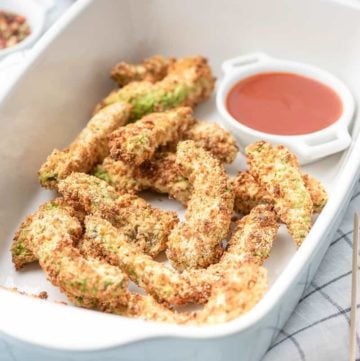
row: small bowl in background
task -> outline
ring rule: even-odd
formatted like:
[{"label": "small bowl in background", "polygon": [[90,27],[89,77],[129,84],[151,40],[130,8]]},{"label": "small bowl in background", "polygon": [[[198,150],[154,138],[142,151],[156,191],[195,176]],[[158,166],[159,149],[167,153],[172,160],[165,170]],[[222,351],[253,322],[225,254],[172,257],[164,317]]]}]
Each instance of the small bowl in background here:
[{"label": "small bowl in background", "polygon": [[41,3],[33,0],[23,0],[19,1],[13,0],[0,0],[0,10],[8,11],[9,12],[24,16],[29,25],[31,32],[27,37],[17,44],[7,48],[0,49],[0,60],[9,55],[13,53],[18,51],[23,50],[33,45],[35,41],[39,38],[42,33],[44,27],[45,21],[45,16],[50,7],[49,6],[45,6]]}]

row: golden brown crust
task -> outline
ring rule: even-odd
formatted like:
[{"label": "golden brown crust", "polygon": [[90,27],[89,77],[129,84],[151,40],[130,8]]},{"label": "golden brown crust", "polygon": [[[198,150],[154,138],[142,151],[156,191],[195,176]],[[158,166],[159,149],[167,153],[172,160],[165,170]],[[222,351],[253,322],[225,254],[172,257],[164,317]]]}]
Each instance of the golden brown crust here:
[{"label": "golden brown crust", "polygon": [[73,173],[67,178],[59,182],[59,191],[68,203],[74,206],[74,208],[83,210],[88,214],[98,215],[108,220],[117,227],[121,227],[123,231],[127,234],[130,240],[146,253],[152,256],[157,255],[166,248],[168,235],[178,220],[177,216],[175,212],[165,211],[152,207],[143,199],[132,194],[119,194],[114,188],[110,186],[104,181],[92,176],[80,173]]},{"label": "golden brown crust", "polygon": [[236,227],[228,244],[227,252],[225,252],[220,262],[235,262],[239,264],[247,262],[254,264],[262,265],[267,258],[269,257],[272,246],[277,234],[279,226],[275,214],[270,205],[258,205],[251,210],[250,214],[244,217],[236,223]]},{"label": "golden brown crust", "polygon": [[[273,204],[273,199],[263,186],[262,188],[248,171],[240,171],[236,177],[232,178],[232,183],[235,194],[235,199],[234,210],[243,215],[247,214],[256,206],[262,204]],[[306,188],[310,194],[311,199],[313,203],[313,213],[321,213],[321,212],[327,201],[327,193],[320,181],[307,174],[303,174],[302,177]]]},{"label": "golden brown crust", "polygon": [[195,275],[192,278],[186,271],[181,274],[168,267],[161,263],[155,261],[149,256],[143,253],[137,248],[132,245],[125,233],[120,229],[118,230],[105,220],[98,217],[87,217],[86,222],[86,228],[85,241],[82,245],[82,250],[87,254],[97,248],[98,254],[104,255],[111,263],[120,267],[129,277],[134,282],[153,296],[160,302],[166,302],[170,304],[202,303],[207,300],[210,287],[207,280],[201,279],[200,281]]},{"label": "golden brown crust", "polygon": [[226,322],[236,318],[252,309],[261,299],[267,290],[267,273],[266,269],[255,264],[243,264],[240,268],[225,272],[220,280],[214,284],[211,295],[208,302],[205,306],[203,310],[191,313],[185,323],[206,324],[214,324]]},{"label": "golden brown crust", "polygon": [[156,300],[170,304],[203,303],[207,301],[210,295],[213,285],[222,279],[224,272],[239,269],[243,264],[248,263],[261,265],[268,256],[279,227],[274,213],[269,206],[258,206],[252,210],[251,214],[241,220],[232,236],[227,249],[218,263],[212,265],[206,269],[196,269],[186,270],[181,273],[174,270],[144,254],[130,243],[125,233],[114,227],[107,221],[98,217],[87,217],[85,222],[86,226],[85,237],[81,244],[81,248],[84,253],[93,256],[95,254],[105,256],[111,263],[120,267],[129,277],[132,281],[152,295]]},{"label": "golden brown crust", "polygon": [[235,195],[234,210],[239,213],[245,215],[249,213],[256,206],[260,204],[272,204],[273,200],[269,193],[267,192],[265,188],[260,186],[256,181],[252,175],[247,171],[243,171],[238,173],[236,177],[232,178],[232,184],[234,191]]},{"label": "golden brown crust", "polygon": [[235,139],[230,132],[228,132],[217,124],[204,121],[198,121],[191,127],[185,132],[183,139],[189,140],[193,140],[198,147],[201,147],[208,151],[215,157],[224,163],[231,163],[235,160],[238,150]]},{"label": "golden brown crust", "polygon": [[157,152],[151,160],[143,163],[140,167],[136,168],[133,173],[138,185],[143,189],[150,189],[160,193],[167,193],[169,197],[179,201],[183,204],[186,205],[191,195],[192,189],[191,185],[186,177],[182,175],[179,165],[176,162],[176,154],[168,152]]},{"label": "golden brown crust", "polygon": [[203,149],[197,147],[193,141],[185,141],[179,143],[177,151],[177,161],[184,176],[188,178],[193,187],[193,192],[189,201],[185,216],[186,222],[179,223],[170,233],[168,245],[167,256],[174,267],[180,270],[191,268],[203,268],[217,262],[222,253],[221,243],[225,239],[229,229],[233,208],[234,197],[227,174],[220,162]]},{"label": "golden brown crust", "polygon": [[139,180],[134,177],[133,173],[137,168],[131,165],[120,160],[115,160],[110,157],[106,157],[102,163],[97,165],[96,167],[92,172],[93,175],[98,178],[103,180],[116,189],[119,193],[135,193],[140,191],[146,189]]},{"label": "golden brown crust", "polygon": [[155,152],[160,146],[176,140],[195,122],[191,108],[187,107],[180,107],[166,112],[149,114],[136,122],[120,128],[111,134],[109,145],[111,157],[116,160],[122,160],[133,165],[139,165],[153,156]]},{"label": "golden brown crust", "polygon": [[132,105],[130,119],[135,120],[139,119],[145,115],[150,113],[163,111],[180,106],[188,106],[192,107],[209,97],[213,90],[215,81],[210,68],[205,58],[200,56],[179,59],[169,66],[168,73],[164,79],[154,84],[146,81],[132,82],[120,89],[112,92],[96,107],[95,112],[112,103],[122,102]]},{"label": "golden brown crust", "polygon": [[[84,240],[80,242],[85,259],[73,245],[81,235],[81,226],[75,217],[77,211],[65,204],[63,200],[46,203],[32,216],[31,223],[26,225],[30,231],[27,233],[28,241],[52,283],[60,288],[72,302],[79,306],[126,316],[166,322],[200,324],[226,322],[246,312],[256,304],[266,290],[266,271],[255,264],[248,263],[254,260],[252,256],[254,240],[261,242],[268,248],[271,241],[268,237],[276,235],[277,224],[273,222],[275,215],[269,207],[258,206],[251,214],[242,220],[244,233],[238,228],[233,235],[230,245],[219,263],[204,270],[189,270],[180,274],[146,256],[136,247],[128,243],[127,236],[115,228],[108,222],[96,216],[87,216],[86,221],[86,235]],[[109,260],[118,265],[128,274],[132,280],[143,287],[160,301],[181,304],[188,302],[207,302],[203,310],[194,312],[178,312],[172,309],[170,305],[160,304],[150,295],[144,296],[130,293],[127,289],[127,281],[119,269],[93,257],[97,252],[107,254]],[[263,230],[263,234],[259,235],[259,230]]]},{"label": "golden brown crust", "polygon": [[175,59],[159,55],[155,55],[146,59],[140,64],[132,64],[121,62],[115,65],[112,69],[111,74],[111,78],[121,87],[122,87],[134,81],[146,81],[154,83],[163,79],[167,74],[169,66],[174,63]]},{"label": "golden brown crust", "polygon": [[254,176],[261,186],[265,187],[267,191],[274,200],[274,208],[281,221],[286,224],[289,231],[298,246],[300,246],[311,228],[313,207],[312,201],[309,193],[305,186],[298,164],[297,158],[283,146],[279,146],[273,147],[268,143],[261,141],[250,145],[246,148],[246,152],[250,169],[250,174]]},{"label": "golden brown crust", "polygon": [[37,260],[36,256],[33,253],[27,243],[27,238],[26,236],[28,232],[28,228],[31,223],[32,219],[32,214],[24,220],[19,229],[16,233],[13,240],[11,247],[12,261],[17,271],[22,268],[27,264],[31,263]]},{"label": "golden brown crust", "polygon": [[[107,157],[102,164],[98,165],[93,172],[95,176],[106,181],[120,192],[129,192],[134,193],[146,189],[150,189],[160,193],[168,193],[169,197],[177,200],[186,205],[190,197],[192,188],[188,180],[181,173],[179,167],[176,163],[176,157],[175,152],[178,141],[176,141],[168,144],[155,152],[151,159],[145,161],[139,166]],[[227,131],[215,124],[204,125],[205,122],[197,122],[189,128],[182,137],[193,139],[197,146],[202,147],[223,162],[231,162],[236,155],[237,147],[234,139]]]},{"label": "golden brown crust", "polygon": [[303,174],[303,179],[305,186],[310,194],[312,202],[313,202],[313,212],[316,213],[321,213],[322,210],[326,204],[328,199],[328,196],[326,191],[324,187],[319,180],[318,180],[314,177],[308,174]]},{"label": "golden brown crust", "polygon": [[[32,250],[32,246],[29,243],[29,237],[28,235],[32,225],[34,214],[27,216],[15,234],[11,248],[12,257],[12,261],[15,266],[16,270],[23,268],[26,264],[31,263],[38,260],[36,256]],[[68,213],[77,218],[82,220],[83,216],[82,215],[66,205],[64,201],[59,197],[40,206],[38,210],[35,214],[41,214],[49,209],[54,208],[58,208],[60,207],[66,209]]]},{"label": "golden brown crust", "polygon": [[80,297],[88,297],[116,304],[126,304],[128,298],[127,294],[127,278],[122,272],[100,260],[94,259],[85,259],[74,245],[81,236],[82,228],[77,218],[74,217],[75,213],[73,209],[65,204],[62,200],[56,200],[45,204],[36,212],[27,218],[25,225],[26,233],[18,232],[16,238],[21,233],[25,243],[39,261],[40,265],[47,275],[48,279],[66,295]]},{"label": "golden brown crust", "polygon": [[111,133],[117,128],[127,122],[129,115],[130,107],[126,104],[118,103],[105,108],[91,119],[85,128],[80,133],[70,146],[61,151],[56,149],[49,155],[45,162],[41,167],[38,174],[41,185],[46,188],[55,189],[59,180],[64,179],[73,172],[88,172],[92,170],[95,165],[103,160],[108,154],[108,139]]}]

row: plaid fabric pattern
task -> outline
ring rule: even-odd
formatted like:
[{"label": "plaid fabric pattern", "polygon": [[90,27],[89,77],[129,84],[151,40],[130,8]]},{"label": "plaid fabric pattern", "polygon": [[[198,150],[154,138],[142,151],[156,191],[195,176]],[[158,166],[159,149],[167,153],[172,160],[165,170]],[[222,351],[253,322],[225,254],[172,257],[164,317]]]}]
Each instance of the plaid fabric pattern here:
[{"label": "plaid fabric pattern", "polygon": [[[351,280],[352,255],[353,217],[355,211],[360,211],[360,179],[356,187],[346,214],[310,286],[304,293],[296,309],[265,356],[263,361],[276,361],[280,360],[293,361],[340,361],[348,359],[349,341]],[[360,361],[360,331],[357,337],[357,361]]]}]

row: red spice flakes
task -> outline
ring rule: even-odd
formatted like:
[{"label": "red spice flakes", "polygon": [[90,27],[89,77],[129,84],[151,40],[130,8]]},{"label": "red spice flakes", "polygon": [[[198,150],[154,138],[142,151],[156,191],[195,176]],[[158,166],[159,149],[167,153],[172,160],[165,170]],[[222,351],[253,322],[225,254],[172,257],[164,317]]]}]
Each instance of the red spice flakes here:
[{"label": "red spice flakes", "polygon": [[31,32],[30,28],[25,17],[20,15],[2,10],[0,10],[0,49],[8,48],[17,44],[26,38]]}]

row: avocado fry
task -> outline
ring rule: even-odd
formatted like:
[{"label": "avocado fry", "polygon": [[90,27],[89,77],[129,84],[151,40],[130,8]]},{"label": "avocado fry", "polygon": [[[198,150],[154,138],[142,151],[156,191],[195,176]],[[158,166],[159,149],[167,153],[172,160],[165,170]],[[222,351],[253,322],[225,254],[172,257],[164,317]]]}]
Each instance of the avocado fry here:
[{"label": "avocado fry", "polygon": [[73,172],[88,172],[92,170],[97,163],[102,162],[104,158],[108,155],[108,138],[111,133],[120,126],[127,122],[129,115],[130,106],[122,103],[117,103],[105,108],[95,115],[92,118],[70,146],[62,150],[55,149],[48,157],[45,162],[41,167],[38,174],[41,185],[46,188],[56,189],[58,181],[65,178]]},{"label": "avocado fry", "polygon": [[301,174],[297,158],[282,145],[274,147],[264,141],[260,141],[250,145],[246,148],[246,152],[250,169],[250,173],[258,182],[270,195],[274,201],[274,209],[281,221],[285,223],[291,235],[298,246],[300,246],[311,228],[312,222],[313,205],[310,194],[305,186],[302,174]]},{"label": "avocado fry", "polygon": [[210,68],[205,58],[200,56],[179,59],[169,66],[168,72],[167,76],[160,81],[155,83],[147,82],[149,81],[132,82],[120,89],[112,92],[96,107],[95,112],[110,104],[118,102],[126,103],[131,105],[130,121],[134,121],[150,113],[159,112],[180,106],[188,106],[192,107],[209,97],[213,90],[215,81]]},{"label": "avocado fry", "polygon": [[82,227],[73,209],[67,205],[60,198],[41,205],[38,211],[28,217],[15,236],[15,242],[22,238],[27,247],[39,261],[40,265],[47,275],[48,279],[64,293],[72,297],[86,297],[95,299],[99,302],[113,303],[114,305],[127,304],[128,299],[127,284],[127,276],[119,270],[98,259],[85,259],[75,246],[82,234]]},{"label": "avocado fry", "polygon": [[166,57],[159,55],[155,55],[146,59],[140,64],[130,64],[125,62],[121,62],[117,64],[112,68],[111,73],[111,78],[121,87],[135,81],[145,81],[149,82],[154,83],[163,79],[167,75],[168,71],[170,65],[174,63],[175,59],[174,58]]},{"label": "avocado fry", "polygon": [[59,182],[59,191],[63,196],[66,201],[76,209],[82,210],[88,214],[98,215],[110,221],[113,225],[122,229],[127,235],[129,240],[144,252],[154,257],[166,248],[168,235],[178,220],[177,216],[175,212],[165,211],[150,206],[144,199],[132,194],[120,194],[112,187],[104,181],[93,176],[81,173],[72,173],[69,177]]},{"label": "avocado fry", "polygon": [[[261,187],[251,174],[247,171],[240,171],[236,177],[232,178],[232,183],[235,194],[234,210],[243,215],[247,214],[256,206],[260,204],[273,204],[274,202],[270,194],[266,191],[265,187]],[[327,200],[327,192],[319,180],[307,174],[302,174],[302,176],[305,186],[309,193],[313,204],[313,213],[320,213],[326,204]]]},{"label": "avocado fry", "polygon": [[234,195],[227,175],[222,164],[204,149],[197,147],[195,141],[188,141],[179,142],[177,150],[176,161],[180,168],[183,175],[188,178],[193,189],[185,215],[186,221],[176,225],[169,236],[167,256],[174,267],[180,270],[192,268],[203,268],[218,261],[223,251],[222,244],[228,233],[232,216],[234,200]]},{"label": "avocado fry", "polygon": [[157,149],[161,146],[178,139],[195,121],[190,107],[182,107],[159,113],[153,113],[145,116],[136,122],[120,128],[111,134],[109,145],[111,157],[116,160],[121,160],[134,165],[139,165],[145,161],[151,159]]}]

